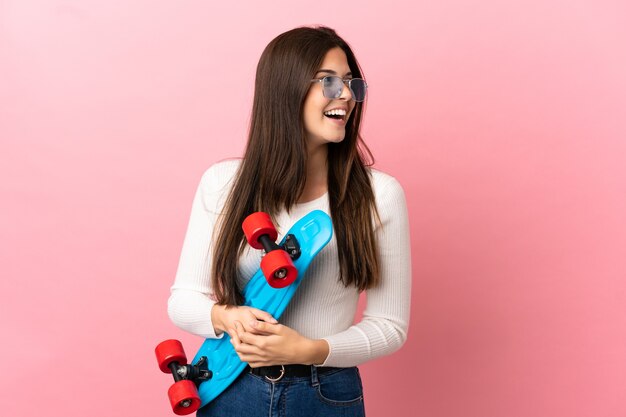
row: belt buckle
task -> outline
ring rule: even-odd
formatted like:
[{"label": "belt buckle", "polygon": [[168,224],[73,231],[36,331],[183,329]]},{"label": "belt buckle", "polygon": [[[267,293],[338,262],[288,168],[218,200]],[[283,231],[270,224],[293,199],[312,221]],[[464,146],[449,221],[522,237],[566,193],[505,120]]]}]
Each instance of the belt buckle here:
[{"label": "belt buckle", "polygon": [[270,378],[269,376],[265,376],[266,379],[272,382],[277,382],[283,378],[285,374],[285,369],[284,365],[281,365],[281,369],[280,374],[277,378]]}]

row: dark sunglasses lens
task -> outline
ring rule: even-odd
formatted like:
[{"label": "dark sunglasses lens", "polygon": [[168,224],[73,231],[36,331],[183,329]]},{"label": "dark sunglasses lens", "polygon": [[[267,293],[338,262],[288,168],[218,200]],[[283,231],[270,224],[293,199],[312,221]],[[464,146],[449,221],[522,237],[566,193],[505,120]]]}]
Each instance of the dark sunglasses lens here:
[{"label": "dark sunglasses lens", "polygon": [[350,83],[350,87],[351,91],[354,101],[359,102],[364,101],[366,93],[366,84],[364,80],[360,79],[353,79]]},{"label": "dark sunglasses lens", "polygon": [[334,99],[340,97],[343,89],[343,82],[341,78],[336,76],[328,76],[323,79],[324,92],[324,96],[328,98]]}]

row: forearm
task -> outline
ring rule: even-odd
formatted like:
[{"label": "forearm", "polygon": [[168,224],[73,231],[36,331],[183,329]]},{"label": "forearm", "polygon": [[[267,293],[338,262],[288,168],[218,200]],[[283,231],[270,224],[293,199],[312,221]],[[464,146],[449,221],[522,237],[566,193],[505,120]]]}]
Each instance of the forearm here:
[{"label": "forearm", "polygon": [[401,348],[407,339],[408,322],[403,323],[379,318],[367,317],[359,323],[342,332],[324,338],[331,348],[331,352],[326,359],[322,366],[344,367],[357,366],[361,364],[390,354]]},{"label": "forearm", "polygon": [[171,292],[168,302],[168,314],[172,322],[180,328],[193,334],[201,336],[205,338],[222,338],[221,333],[217,334],[212,321],[212,309],[214,302],[208,297],[200,292],[191,290],[176,289]]}]

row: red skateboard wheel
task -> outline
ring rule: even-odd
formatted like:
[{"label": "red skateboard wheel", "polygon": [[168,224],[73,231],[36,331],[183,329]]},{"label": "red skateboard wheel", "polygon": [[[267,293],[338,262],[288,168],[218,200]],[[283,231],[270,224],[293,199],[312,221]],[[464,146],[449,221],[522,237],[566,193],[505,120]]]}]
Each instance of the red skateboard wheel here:
[{"label": "red skateboard wheel", "polygon": [[266,254],[261,261],[261,268],[270,286],[274,288],[283,288],[291,284],[296,280],[298,272],[294,265],[292,260],[288,253],[283,250],[275,250]]},{"label": "red skateboard wheel", "polygon": [[260,236],[267,234],[271,240],[275,242],[278,236],[277,232],[268,214],[263,212],[256,212],[246,217],[242,224],[243,231],[250,246],[256,249],[263,249],[263,247],[258,240]]},{"label": "red skateboard wheel", "polygon": [[190,414],[198,410],[201,404],[196,385],[191,380],[182,380],[175,383],[169,388],[168,393],[173,412],[178,415],[185,415]]},{"label": "red skateboard wheel", "polygon": [[180,341],[172,339],[161,342],[155,349],[155,352],[159,366],[162,372],[167,373],[172,373],[168,366],[173,362],[177,362],[181,365],[187,365],[187,359],[182,345]]}]

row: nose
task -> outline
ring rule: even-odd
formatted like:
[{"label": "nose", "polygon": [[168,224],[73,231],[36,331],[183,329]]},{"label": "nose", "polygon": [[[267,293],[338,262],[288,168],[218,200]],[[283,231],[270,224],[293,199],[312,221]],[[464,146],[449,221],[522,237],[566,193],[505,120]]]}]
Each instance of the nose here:
[{"label": "nose", "polygon": [[343,87],[342,92],[339,98],[348,101],[352,99],[352,94],[348,86],[348,84],[347,82],[343,82]]}]

